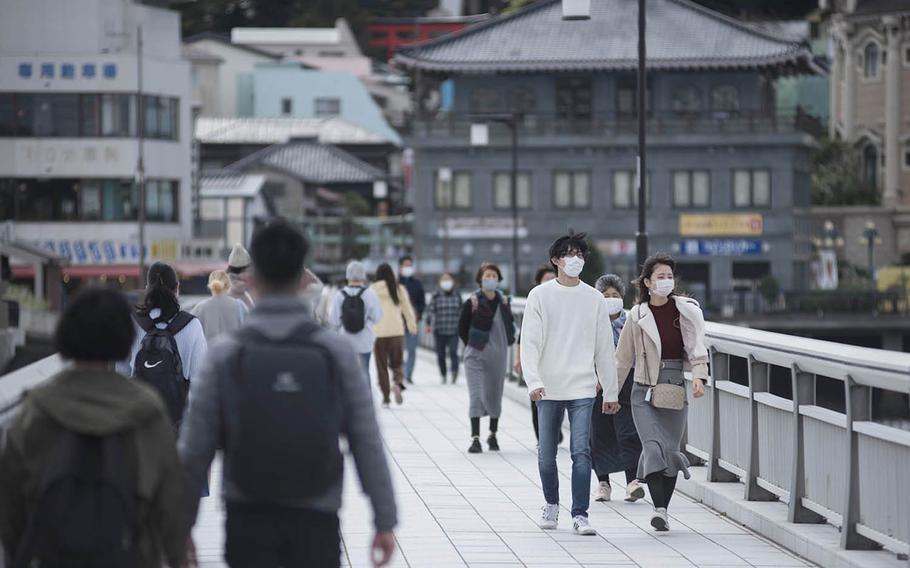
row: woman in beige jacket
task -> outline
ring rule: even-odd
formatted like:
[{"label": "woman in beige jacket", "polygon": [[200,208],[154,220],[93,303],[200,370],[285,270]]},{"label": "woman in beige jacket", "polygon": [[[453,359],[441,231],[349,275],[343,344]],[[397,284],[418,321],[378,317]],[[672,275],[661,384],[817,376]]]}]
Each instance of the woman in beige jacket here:
[{"label": "woman in beige jacket", "polygon": [[399,284],[390,265],[384,262],[377,268],[376,281],[371,287],[379,299],[382,312],[382,317],[375,327],[376,340],[374,350],[379,385],[383,396],[383,406],[388,407],[390,403],[390,391],[389,372],[391,368],[394,379],[394,393],[397,405],[403,403],[402,391],[405,390],[404,382],[403,363],[404,339],[405,333],[417,333],[417,323],[407,290],[404,286]]},{"label": "woman in beige jacket", "polygon": [[638,282],[640,303],[633,307],[622,331],[616,353],[618,372],[621,382],[634,367],[634,383],[631,396],[633,418],[642,443],[642,453],[639,460],[637,477],[646,480],[655,509],[650,524],[658,531],[669,530],[667,508],[674,492],[679,471],[689,478],[688,460],[679,449],[687,422],[687,401],[681,410],[654,407],[651,402],[654,386],[666,383],[685,387],[684,370],[691,370],[693,378],[692,393],[697,398],[704,395],[704,384],[708,376],[708,355],[704,339],[704,318],[696,300],[674,294],[675,261],[667,254],[656,254],[647,259]]}]

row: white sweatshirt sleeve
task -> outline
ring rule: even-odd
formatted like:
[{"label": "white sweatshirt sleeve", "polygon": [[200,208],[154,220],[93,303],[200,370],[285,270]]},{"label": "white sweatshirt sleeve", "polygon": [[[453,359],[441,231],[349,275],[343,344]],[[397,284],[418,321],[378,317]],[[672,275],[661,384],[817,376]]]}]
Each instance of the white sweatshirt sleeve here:
[{"label": "white sweatshirt sleeve", "polygon": [[543,324],[539,295],[532,292],[528,298],[525,309],[522,322],[520,351],[522,371],[529,393],[544,386],[539,371],[539,365],[543,341]]},{"label": "white sweatshirt sleeve", "polygon": [[597,325],[595,349],[595,365],[597,376],[603,391],[603,401],[608,402],[618,402],[618,386],[614,342],[613,328],[605,303],[601,301],[597,311]]}]

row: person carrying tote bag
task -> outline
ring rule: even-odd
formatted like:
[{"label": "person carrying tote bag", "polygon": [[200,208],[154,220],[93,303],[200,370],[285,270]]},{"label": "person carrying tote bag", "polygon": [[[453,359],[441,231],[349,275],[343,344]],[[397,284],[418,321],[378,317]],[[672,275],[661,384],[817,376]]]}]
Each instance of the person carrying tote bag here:
[{"label": "person carrying tote bag", "polygon": [[688,407],[684,371],[691,370],[693,378],[692,395],[697,398],[704,395],[704,384],[708,377],[708,354],[704,338],[704,317],[696,300],[675,294],[675,261],[668,254],[657,254],[647,258],[637,283],[640,293],[639,304],[634,306],[622,331],[616,353],[618,377],[625,378],[634,367],[634,382],[631,397],[633,419],[642,443],[642,452],[638,466],[638,479],[646,479],[654,506],[651,524],[657,532],[670,530],[667,511],[680,471],[689,479],[688,462],[680,447],[687,423]]}]

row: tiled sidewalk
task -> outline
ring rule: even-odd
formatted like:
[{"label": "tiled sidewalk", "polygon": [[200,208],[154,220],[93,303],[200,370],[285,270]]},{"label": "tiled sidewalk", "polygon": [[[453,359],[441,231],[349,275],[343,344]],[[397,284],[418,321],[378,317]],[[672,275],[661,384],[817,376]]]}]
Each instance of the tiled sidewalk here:
[{"label": "tiled sidewalk", "polygon": [[[390,459],[399,506],[398,546],[394,566],[438,568],[453,566],[629,566],[658,567],[807,566],[806,562],[677,493],[670,507],[672,532],[657,535],[649,525],[651,506],[647,503],[591,503],[590,519],[600,536],[586,537],[573,535],[568,509],[563,508],[558,531],[541,531],[536,524],[543,502],[537,470],[535,444],[528,407],[505,399],[499,434],[501,453],[466,454],[469,439],[467,395],[463,377],[456,386],[438,384],[434,361],[424,352],[418,364],[417,384],[406,391],[404,406],[377,410]],[[342,522],[343,539],[342,564],[351,567],[370,566],[371,511],[349,462]],[[222,518],[214,500],[208,499],[195,533],[200,556],[206,566],[221,566]],[[562,506],[570,504],[569,486],[570,458],[565,445],[559,451]],[[622,497],[618,482],[613,491]]]}]

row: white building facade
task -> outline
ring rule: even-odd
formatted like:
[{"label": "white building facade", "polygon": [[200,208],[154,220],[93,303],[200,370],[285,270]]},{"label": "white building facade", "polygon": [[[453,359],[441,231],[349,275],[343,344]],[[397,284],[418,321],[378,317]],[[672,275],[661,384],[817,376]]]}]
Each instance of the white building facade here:
[{"label": "white building facade", "polygon": [[[0,105],[0,220],[15,222],[16,239],[35,242],[72,260],[71,275],[77,278],[108,277],[136,277],[139,250],[137,165],[142,145],[146,185],[147,259],[176,260],[181,243],[191,238],[193,218],[191,141],[192,135],[190,65],[181,58],[180,19],[177,13],[157,6],[163,3],[126,0],[0,0]],[[139,29],[143,40],[141,63],[142,105],[140,101]]]}]

